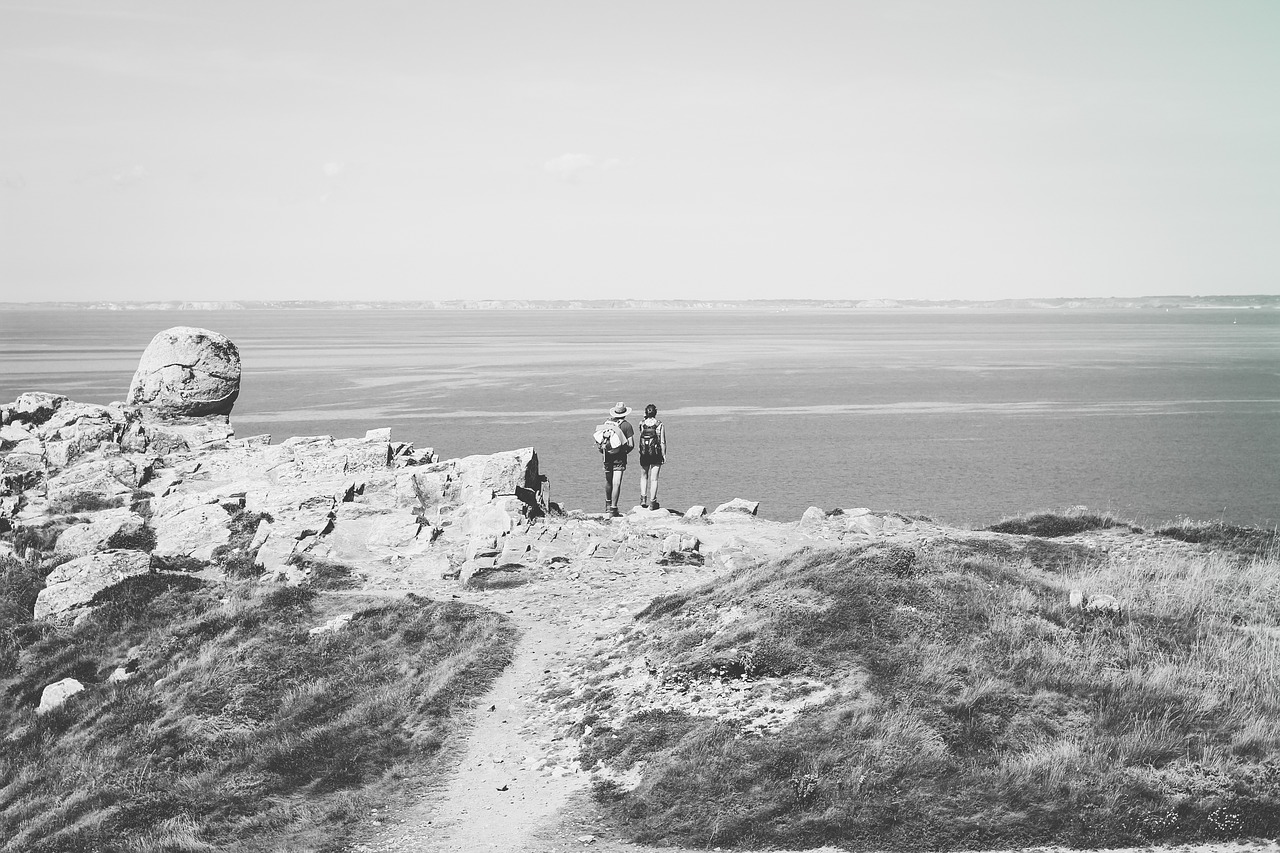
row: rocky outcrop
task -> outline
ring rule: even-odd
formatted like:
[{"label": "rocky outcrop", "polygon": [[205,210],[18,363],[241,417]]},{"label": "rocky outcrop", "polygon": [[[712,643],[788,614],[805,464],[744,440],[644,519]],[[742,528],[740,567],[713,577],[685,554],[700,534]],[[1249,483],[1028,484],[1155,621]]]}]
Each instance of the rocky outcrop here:
[{"label": "rocky outcrop", "polygon": [[240,356],[235,344],[221,334],[205,329],[182,326],[168,329],[157,334],[144,351],[128,391],[127,403],[144,406],[168,415],[185,416],[226,415],[230,413],[239,393],[241,374]]},{"label": "rocky outcrop", "polygon": [[540,478],[537,455],[533,447],[487,455],[448,460],[406,471],[397,481],[397,491],[401,504],[417,506],[425,512],[446,512],[463,505],[480,505],[505,497],[517,498],[526,505],[535,506],[539,503]]},{"label": "rocky outcrop", "polygon": [[112,509],[92,514],[88,521],[70,526],[60,534],[56,543],[55,554],[77,557],[108,549],[116,542],[140,539],[145,534],[146,523],[142,517],[128,509]]},{"label": "rocky outcrop", "polygon": [[184,506],[166,514],[155,515],[152,520],[156,539],[153,553],[159,558],[169,559],[185,557],[208,561],[217,547],[226,544],[230,537],[229,514],[215,497],[209,496],[204,503],[193,506]]},{"label": "rocky outcrop", "polygon": [[79,557],[57,567],[49,574],[35,604],[34,618],[42,619],[61,614],[88,603],[100,591],[108,588],[130,577],[150,572],[150,557],[144,552],[128,550],[111,550]]}]

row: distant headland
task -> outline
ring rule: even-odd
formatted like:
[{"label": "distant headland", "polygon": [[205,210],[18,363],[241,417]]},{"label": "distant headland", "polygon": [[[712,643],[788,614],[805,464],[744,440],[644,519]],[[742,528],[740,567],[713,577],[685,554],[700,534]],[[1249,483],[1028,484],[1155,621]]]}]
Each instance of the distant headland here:
[{"label": "distant headland", "polygon": [[990,310],[1095,310],[1108,309],[1151,310],[1237,309],[1280,310],[1280,294],[1203,296],[1174,295],[1133,297],[1067,297],[978,300],[854,299],[645,300],[627,299],[601,300],[247,300],[96,301],[0,302],[0,311],[79,310],[145,311],[310,310],[739,310],[770,311],[805,310],[895,310],[948,309]]}]

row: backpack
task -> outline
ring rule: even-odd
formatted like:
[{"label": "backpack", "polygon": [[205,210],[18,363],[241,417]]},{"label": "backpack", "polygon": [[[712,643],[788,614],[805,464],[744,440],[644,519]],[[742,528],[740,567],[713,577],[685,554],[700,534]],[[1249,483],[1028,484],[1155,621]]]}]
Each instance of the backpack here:
[{"label": "backpack", "polygon": [[661,436],[659,432],[660,422],[649,423],[647,419],[641,426],[639,442],[639,448],[641,456],[649,458],[658,458],[662,456]]},{"label": "backpack", "polygon": [[599,451],[603,453],[617,450],[625,441],[625,436],[615,422],[609,421],[596,427],[593,437]]}]

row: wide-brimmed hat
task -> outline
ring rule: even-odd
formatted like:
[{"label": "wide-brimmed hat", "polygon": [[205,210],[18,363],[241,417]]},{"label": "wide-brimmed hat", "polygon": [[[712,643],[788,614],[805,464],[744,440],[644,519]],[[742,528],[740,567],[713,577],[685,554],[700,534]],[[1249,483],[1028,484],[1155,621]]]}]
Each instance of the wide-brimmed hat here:
[{"label": "wide-brimmed hat", "polygon": [[615,407],[608,412],[609,417],[615,419],[625,418],[627,416],[632,412],[632,409],[626,406],[625,402],[619,402]]}]

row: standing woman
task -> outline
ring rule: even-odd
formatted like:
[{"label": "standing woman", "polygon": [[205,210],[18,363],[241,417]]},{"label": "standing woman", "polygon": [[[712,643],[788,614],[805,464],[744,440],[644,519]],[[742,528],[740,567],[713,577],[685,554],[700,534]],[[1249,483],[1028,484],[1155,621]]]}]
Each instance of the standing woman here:
[{"label": "standing woman", "polygon": [[645,416],[640,426],[639,449],[639,457],[641,468],[640,482],[642,507],[655,510],[660,508],[657,498],[658,485],[661,468],[667,453],[667,446],[664,426],[657,418],[657,407],[651,403],[645,407]]}]

